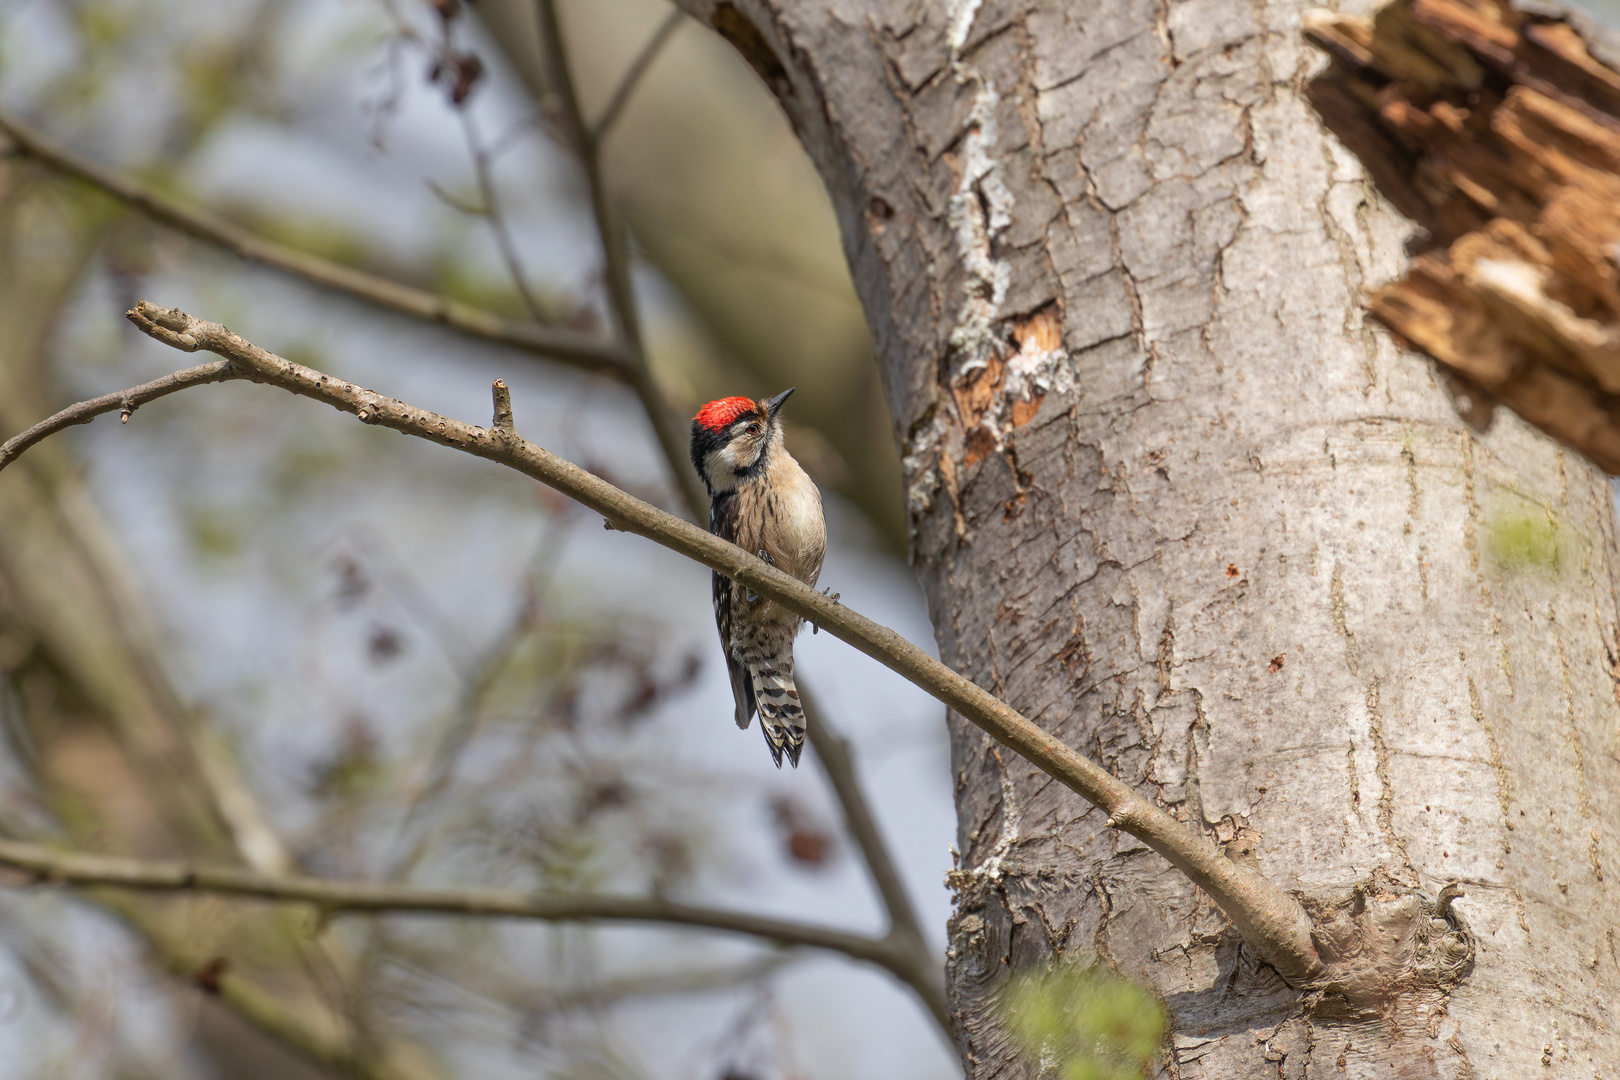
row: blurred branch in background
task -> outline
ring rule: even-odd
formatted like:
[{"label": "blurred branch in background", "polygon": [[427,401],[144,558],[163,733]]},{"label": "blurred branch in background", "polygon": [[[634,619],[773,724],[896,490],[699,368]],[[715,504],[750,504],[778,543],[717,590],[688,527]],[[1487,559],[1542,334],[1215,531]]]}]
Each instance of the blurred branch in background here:
[{"label": "blurred branch in background", "polygon": [[472,114],[466,110],[460,110],[460,120],[482,201],[477,211],[489,221],[492,233],[513,284],[533,320],[542,324],[548,321],[530,285],[503,212],[497,189],[493,181],[491,155],[483,142]]},{"label": "blurred branch in background", "polygon": [[67,176],[82,181],[164,225],[237,256],[383,308],[446,326],[480,339],[526,351],[579,369],[629,379],[628,359],[619,348],[592,335],[562,327],[519,322],[457,301],[278,244],[213,214],[183,206],[118,171],[98,165],[62,147],[4,109],[0,111],[0,131],[11,139],[16,150]]},{"label": "blurred branch in background", "polygon": [[[629,236],[608,192],[602,164],[602,140],[685,16],[677,10],[668,14],[620,77],[594,128],[587,122],[579,99],[555,0],[535,0],[543,63],[556,108],[566,139],[580,157],[603,253],[610,308],[640,377],[635,384],[639,398],[659,436],[672,474],[679,479],[694,521],[706,521],[709,499],[687,461],[685,433],[672,426],[671,409],[653,380],[641,338],[637,301],[631,280]],[[924,998],[947,1038],[951,1035],[942,994],[942,975],[860,786],[848,745],[826,723],[807,696],[804,702],[814,745],[890,921],[890,935],[905,955],[911,972],[906,978]]]},{"label": "blurred branch in background", "polygon": [[589,130],[589,144],[598,149],[606,136],[665,45],[686,20],[686,16],[678,9],[672,9],[647,43],[621,76],[610,100]]},{"label": "blurred branch in background", "polygon": [[564,140],[577,153],[585,176],[591,212],[601,244],[608,305],[616,335],[629,356],[632,370],[631,383],[655,432],[676,486],[682,495],[691,520],[707,521],[709,497],[687,459],[688,434],[653,381],[642,335],[642,324],[633,287],[629,234],[610,199],[601,167],[600,149],[583,116],[553,0],[536,0],[541,44]]},{"label": "blurred branch in background", "polygon": [[[683,407],[738,392],[764,397],[798,383],[789,446],[822,488],[849,500],[876,529],[886,551],[903,557],[907,542],[900,497],[899,459],[862,308],[853,291],[828,196],[776,102],[733,48],[706,29],[672,36],[646,66],[647,47],[674,16],[665,2],[555,2],[584,114],[616,117],[597,148],[602,178],[635,242],[635,253],[675,288],[718,347],[707,365],[678,369],[655,353],[650,359],[656,375]],[[552,94],[551,65],[538,45],[536,0],[480,0],[473,12],[537,101]],[[642,89],[610,114],[629,74]]]},{"label": "blurred branch in background", "polygon": [[55,851],[36,844],[0,840],[0,865],[32,873],[34,883],[105,887],[158,892],[190,892],[312,904],[324,917],[340,913],[434,914],[563,922],[574,921],[652,922],[732,932],[775,943],[828,950],[885,968],[907,983],[916,978],[908,951],[882,939],[794,922],[676,903],[656,897],[592,896],[550,896],[515,890],[429,887],[386,883],[273,876],[215,866]]},{"label": "blurred branch in background", "polygon": [[862,853],[865,865],[891,922],[891,935],[906,953],[913,966],[912,982],[919,984],[943,983],[943,972],[929,945],[895,862],[878,825],[856,771],[855,760],[848,741],[831,726],[808,686],[801,685],[800,692],[812,749],[819,760],[843,812],[846,829]]},{"label": "blurred branch in background", "polygon": [[[209,731],[203,717],[187,707],[165,672],[145,602],[128,579],[113,536],[84,489],[82,474],[58,447],[36,447],[26,462],[13,466],[0,492],[0,666],[21,700],[14,722],[30,751],[19,759],[38,806],[74,841],[138,852],[188,854],[279,873],[289,860],[225,741]],[[0,327],[0,432],[23,428],[23,415],[50,400],[45,344],[88,257],[105,237],[106,215],[60,185],[34,183],[11,169],[0,175]],[[341,966],[341,948],[275,920],[218,919],[203,933],[183,930],[184,913],[162,902],[114,906],[163,966],[195,971],[192,950],[229,939],[237,968],[233,993],[217,1000],[301,1056],[316,1046],[360,1045],[353,1017],[333,1010],[322,990],[289,971],[289,959],[327,953]],[[369,1038],[370,1060],[427,1060],[421,1053],[381,1034]],[[409,1071],[356,1069],[351,1074],[381,1080],[423,1080],[439,1074],[425,1064]],[[216,1048],[223,1066],[242,1053],[263,1056],[267,1048],[235,1039]]]}]

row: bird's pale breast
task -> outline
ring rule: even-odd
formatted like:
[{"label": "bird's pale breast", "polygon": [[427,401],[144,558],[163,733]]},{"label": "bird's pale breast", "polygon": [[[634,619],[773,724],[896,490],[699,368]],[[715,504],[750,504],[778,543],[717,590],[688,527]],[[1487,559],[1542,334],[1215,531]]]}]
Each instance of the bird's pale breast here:
[{"label": "bird's pale breast", "polygon": [[819,490],[791,456],[782,454],[770,464],[765,483],[740,490],[739,496],[748,496],[740,512],[738,545],[749,551],[766,550],[779,569],[812,586],[818,578],[825,550],[825,526]]}]

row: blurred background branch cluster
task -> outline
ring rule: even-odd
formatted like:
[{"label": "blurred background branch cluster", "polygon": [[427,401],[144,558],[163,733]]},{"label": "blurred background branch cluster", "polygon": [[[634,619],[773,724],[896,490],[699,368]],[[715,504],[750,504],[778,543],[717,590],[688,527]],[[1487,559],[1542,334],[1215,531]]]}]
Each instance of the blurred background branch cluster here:
[{"label": "blurred background branch cluster", "polygon": [[[235,385],[165,400],[37,446],[0,481],[0,835],[79,850],[239,867],[263,875],[642,896],[898,938],[938,969],[952,822],[943,729],[929,700],[823,635],[799,646],[821,707],[855,745],[821,744],[827,774],[775,775],[755,737],[735,733],[707,607],[707,571],[617,534],[538,486]],[[681,513],[698,509],[670,436],[702,399],[799,387],[790,442],[828,496],[833,538],[826,576],[853,602],[918,641],[930,634],[904,565],[895,454],[865,328],[820,184],[769,97],[730,49],[656,0],[549,3],[437,0],[8,0],[0,5],[0,109],[72,159],[52,160],[17,130],[0,168],[0,439],[70,402],[163,375],[174,363],[119,318],[138,294],[205,311],[284,354],[456,416],[484,417],[492,377],[513,383],[525,431],[614,482]],[[65,891],[16,872],[0,898],[0,1076],[945,1076],[955,1065],[922,996],[871,967],[746,939],[664,928],[323,915],[319,908],[204,896]],[[74,178],[72,160],[103,170],[125,188]]]}]

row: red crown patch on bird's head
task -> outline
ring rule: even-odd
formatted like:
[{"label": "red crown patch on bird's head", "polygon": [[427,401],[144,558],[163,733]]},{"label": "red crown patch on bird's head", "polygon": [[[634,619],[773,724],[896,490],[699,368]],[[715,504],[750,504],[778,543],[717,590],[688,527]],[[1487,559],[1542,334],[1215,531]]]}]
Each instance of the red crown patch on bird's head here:
[{"label": "red crown patch on bird's head", "polygon": [[693,418],[695,424],[711,432],[723,431],[743,415],[757,411],[757,403],[747,397],[735,396],[712,401],[704,405]]}]

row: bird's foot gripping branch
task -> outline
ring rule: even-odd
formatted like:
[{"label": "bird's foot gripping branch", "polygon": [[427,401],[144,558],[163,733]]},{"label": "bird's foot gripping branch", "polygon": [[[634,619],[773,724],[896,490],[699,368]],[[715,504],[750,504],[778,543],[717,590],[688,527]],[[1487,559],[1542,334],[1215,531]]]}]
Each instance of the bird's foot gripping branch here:
[{"label": "bird's foot gripping branch", "polygon": [[[1449,896],[1437,901],[1391,895],[1395,919],[1382,919],[1387,890],[1328,900],[1295,897],[1253,870],[1229,860],[1210,840],[1181,824],[1112,775],[1007,705],[893,632],[730,543],[634,497],[515,434],[508,391],[496,384],[496,422],[486,428],[435,414],[277,356],[214,323],[143,301],[128,313],[132,323],[154,339],[186,352],[206,350],[225,358],[201,376],[162,385],[163,394],[196,382],[238,379],[274,385],[350,413],[363,422],[392,429],[497,462],[549,486],[603,515],[615,528],[645,536],[704,565],[837,636],[914,683],[1104,811],[1110,825],[1141,839],[1212,897],[1255,953],[1295,986],[1325,1002],[1337,995],[1355,1007],[1411,980],[1409,973],[1435,956],[1450,957],[1455,950],[1435,922],[1449,920]],[[73,406],[0,448],[0,468],[31,444],[60,429],[121,408],[132,396],[146,401],[160,392],[133,390]],[[1403,917],[1408,930],[1390,930]]]}]

